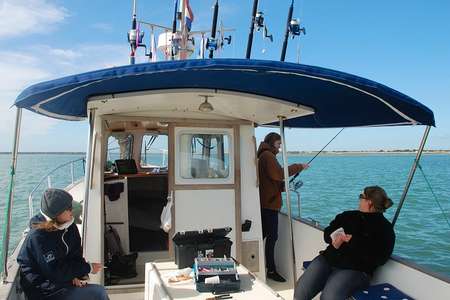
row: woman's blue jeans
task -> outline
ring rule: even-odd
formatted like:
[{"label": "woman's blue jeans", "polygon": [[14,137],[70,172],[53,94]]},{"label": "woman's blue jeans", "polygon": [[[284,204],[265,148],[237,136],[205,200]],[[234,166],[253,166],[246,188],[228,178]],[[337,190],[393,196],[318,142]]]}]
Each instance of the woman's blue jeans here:
[{"label": "woman's blue jeans", "polygon": [[79,299],[88,300],[108,300],[109,298],[105,289],[103,286],[95,284],[88,284],[83,287],[75,287],[75,286],[63,289],[59,294],[48,299],[54,300],[52,299],[65,300],[75,300]]},{"label": "woman's blue jeans", "polygon": [[318,255],[311,263],[297,282],[294,293],[294,300],[309,300],[315,297],[318,293],[322,291],[320,298],[322,300],[345,300],[356,291],[367,287],[370,282],[370,277],[365,273],[360,271],[345,269],[341,269],[330,266],[323,255]]}]

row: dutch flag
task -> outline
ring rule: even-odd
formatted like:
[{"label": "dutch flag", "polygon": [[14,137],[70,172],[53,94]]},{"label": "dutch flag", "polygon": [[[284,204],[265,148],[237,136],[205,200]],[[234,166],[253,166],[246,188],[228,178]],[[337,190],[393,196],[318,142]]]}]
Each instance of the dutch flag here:
[{"label": "dutch flag", "polygon": [[185,20],[186,27],[189,32],[191,29],[192,23],[194,20],[194,16],[191,8],[189,2],[189,0],[184,0],[185,10],[186,17]]}]

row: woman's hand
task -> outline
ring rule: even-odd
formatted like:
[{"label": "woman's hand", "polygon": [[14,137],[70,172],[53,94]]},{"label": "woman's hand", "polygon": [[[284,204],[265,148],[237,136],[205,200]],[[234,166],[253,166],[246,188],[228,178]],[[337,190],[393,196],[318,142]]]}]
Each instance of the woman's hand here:
[{"label": "woman's hand", "polygon": [[339,234],[332,242],[332,244],[335,249],[339,249],[341,245],[345,242],[349,242],[351,240],[352,236],[353,235],[347,234]]},{"label": "woman's hand", "polygon": [[72,280],[72,284],[77,287],[83,287],[87,284],[86,281],[83,281],[77,278],[75,278]]},{"label": "woman's hand", "polygon": [[102,264],[100,263],[91,263],[92,270],[91,271],[92,274],[97,274],[102,268]]}]

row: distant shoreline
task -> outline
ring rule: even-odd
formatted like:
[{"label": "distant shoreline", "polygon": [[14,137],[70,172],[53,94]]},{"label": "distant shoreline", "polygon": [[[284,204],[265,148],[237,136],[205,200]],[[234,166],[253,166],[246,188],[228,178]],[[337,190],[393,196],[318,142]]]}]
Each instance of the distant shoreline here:
[{"label": "distant shoreline", "polygon": [[[44,154],[61,155],[74,155],[76,154],[85,155],[85,152],[20,152],[17,154],[21,155],[40,154]],[[11,152],[0,152],[0,154],[11,154]]]},{"label": "distant shoreline", "polygon": [[[348,150],[340,150],[336,151],[325,151],[321,152],[321,155],[366,155],[381,154],[379,155],[388,154],[399,154],[403,155],[408,154],[416,154],[416,150],[354,150],[356,151]],[[59,155],[85,155],[85,152],[19,152],[20,155],[46,154]],[[288,151],[288,155],[304,155],[308,156],[317,154],[317,151]],[[450,150],[424,150],[423,154],[450,154]],[[0,154],[11,154],[11,152],[0,152]]]},{"label": "distant shoreline", "polygon": [[[328,156],[337,155],[415,155],[417,152],[417,150],[381,150],[375,151],[377,150],[359,151],[348,151],[342,150],[344,151],[325,151],[321,152],[321,155],[330,155]],[[316,155],[318,151],[288,151],[288,155],[309,156]],[[423,153],[424,155],[433,154],[450,154],[450,150],[424,150]]]}]

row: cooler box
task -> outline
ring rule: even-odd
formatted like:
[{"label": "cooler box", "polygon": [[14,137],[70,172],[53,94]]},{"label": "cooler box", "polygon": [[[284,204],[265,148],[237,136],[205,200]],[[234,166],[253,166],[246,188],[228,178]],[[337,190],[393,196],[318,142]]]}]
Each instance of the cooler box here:
[{"label": "cooler box", "polygon": [[176,233],[173,238],[175,254],[175,262],[178,266],[178,268],[192,267],[195,257],[230,257],[232,241],[226,236],[231,230],[230,226],[225,228],[212,229],[196,231],[184,231]]}]

